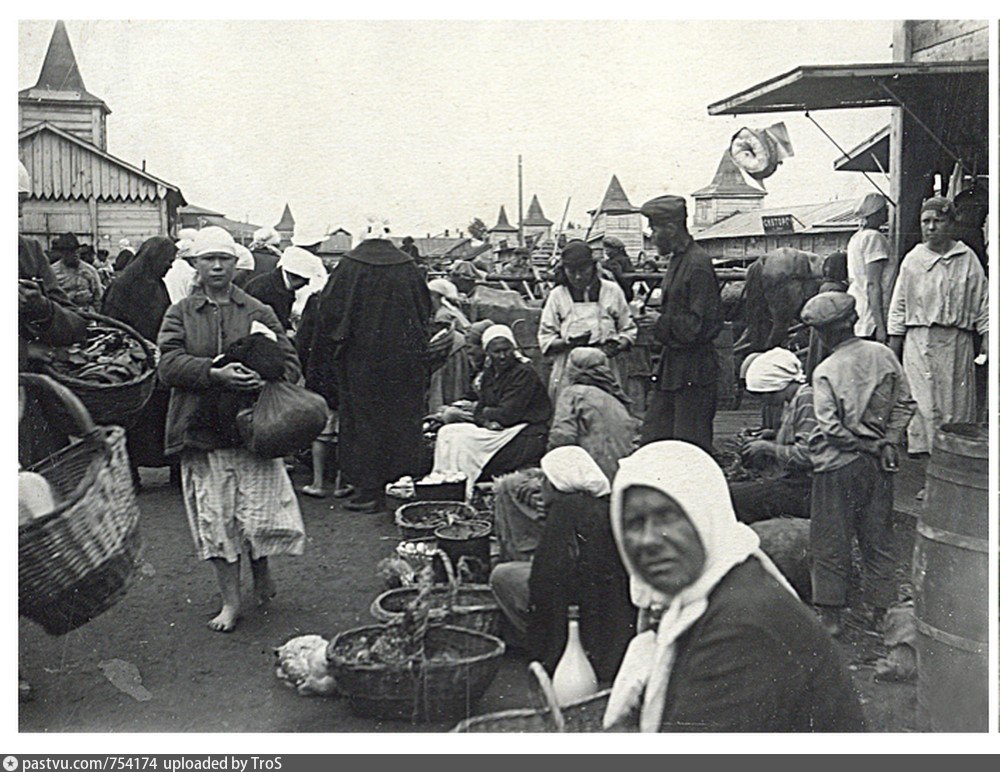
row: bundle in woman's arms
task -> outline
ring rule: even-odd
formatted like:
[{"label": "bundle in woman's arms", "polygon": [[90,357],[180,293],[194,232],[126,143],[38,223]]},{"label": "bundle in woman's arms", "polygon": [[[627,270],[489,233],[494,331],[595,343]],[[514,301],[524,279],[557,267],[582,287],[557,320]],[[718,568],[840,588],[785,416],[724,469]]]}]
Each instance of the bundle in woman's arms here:
[{"label": "bundle in woman's arms", "polygon": [[256,372],[265,383],[259,392],[241,392],[212,387],[202,398],[198,422],[211,428],[230,446],[242,445],[260,457],[273,458],[293,454],[308,447],[325,426],[327,409],[322,397],[302,387],[284,380],[284,355],[278,343],[261,333],[254,333],[235,340],[212,364],[212,368],[221,368],[233,363],[238,363]]}]

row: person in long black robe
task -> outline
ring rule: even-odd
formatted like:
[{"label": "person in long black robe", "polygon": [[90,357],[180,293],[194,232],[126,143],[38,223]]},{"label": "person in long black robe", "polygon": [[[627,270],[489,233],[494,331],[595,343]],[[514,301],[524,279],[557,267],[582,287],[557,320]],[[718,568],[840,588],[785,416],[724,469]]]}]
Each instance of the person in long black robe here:
[{"label": "person in long black robe", "polygon": [[338,409],[340,422],[338,454],[343,475],[358,489],[357,497],[347,505],[351,510],[377,512],[384,508],[384,485],[413,470],[420,458],[425,395],[429,380],[427,353],[431,304],[426,282],[410,255],[399,251],[388,239],[369,239],[346,254],[337,269],[337,277],[324,288],[320,304],[320,314],[307,372],[307,386],[325,397],[330,405]]},{"label": "person in long black robe", "polygon": [[[171,304],[163,279],[173,262],[177,249],[173,241],[164,237],[153,237],[143,242],[135,256],[110,286],[104,300],[102,311],[106,315],[128,324],[149,341],[155,343],[164,315]],[[170,465],[164,454],[164,438],[170,390],[157,380],[157,384],[143,409],[127,429],[127,446],[134,479],[138,481],[138,467],[160,467]]]}]

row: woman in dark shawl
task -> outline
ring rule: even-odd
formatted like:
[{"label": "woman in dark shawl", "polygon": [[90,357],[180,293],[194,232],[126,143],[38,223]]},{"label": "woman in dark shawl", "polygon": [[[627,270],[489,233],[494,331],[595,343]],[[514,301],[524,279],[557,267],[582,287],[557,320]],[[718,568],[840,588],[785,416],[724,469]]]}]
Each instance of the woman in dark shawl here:
[{"label": "woman in dark shawl", "polygon": [[339,409],[338,457],[343,475],[359,492],[346,506],[352,511],[377,512],[384,508],[384,485],[414,471],[422,452],[422,419],[429,376],[427,354],[431,305],[426,283],[411,256],[395,248],[387,238],[370,238],[345,255],[337,269],[335,281],[330,281],[322,293],[318,323],[307,370],[307,386],[325,397],[332,408]]},{"label": "woman in dark shawl", "polygon": [[[172,240],[164,237],[154,237],[145,241],[129,264],[116,278],[106,293],[102,311],[106,315],[128,324],[149,341],[155,342],[165,313],[171,303],[163,279],[173,262],[177,249]],[[127,446],[134,479],[138,482],[138,466],[157,467],[169,465],[163,454],[167,406],[169,402],[169,390],[158,381],[152,395],[127,432]]]}]

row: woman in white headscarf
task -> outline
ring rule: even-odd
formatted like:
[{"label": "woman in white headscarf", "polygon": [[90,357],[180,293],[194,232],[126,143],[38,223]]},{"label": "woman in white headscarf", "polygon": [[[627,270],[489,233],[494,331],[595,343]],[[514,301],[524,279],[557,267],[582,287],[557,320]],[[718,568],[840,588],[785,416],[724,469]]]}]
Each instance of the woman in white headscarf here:
[{"label": "woman in white headscarf", "polygon": [[552,409],[545,387],[529,362],[519,351],[512,331],[505,325],[494,325],[484,332],[482,339],[486,360],[480,387],[480,396],[473,417],[474,423],[455,423],[442,426],[436,438],[433,472],[446,473],[463,472],[466,476],[469,495],[477,479],[487,480],[495,476],[538,464],[544,451]]},{"label": "woman in white headscarf", "polygon": [[731,483],[730,491],[737,517],[741,522],[750,523],[777,517],[809,518],[812,481],[812,465],[808,439],[817,426],[813,405],[813,388],[805,382],[806,376],[800,361],[792,352],[782,348],[774,348],[757,356],[749,366],[745,374],[746,391],[759,396],[764,406],[780,412],[781,419],[778,431],[765,433],[744,443],[740,449],[743,465],[764,470],[763,478]]},{"label": "woman in white headscarf", "polygon": [[625,567],[630,574],[632,600],[640,610],[637,635],[630,644],[615,680],[604,718],[605,727],[637,725],[641,731],[786,731],[847,732],[864,730],[864,718],[848,674],[831,639],[760,548],[757,535],[734,517],[723,473],[710,456],[689,442],[664,441],[647,445],[622,462],[612,488],[610,509],[612,529]]},{"label": "woman in white headscarf", "polygon": [[428,410],[435,413],[442,407],[465,397],[469,390],[471,383],[469,360],[466,350],[467,335],[472,325],[459,306],[460,298],[457,287],[448,279],[433,279],[428,284],[434,316],[432,320],[435,330],[449,329],[451,337],[451,349],[444,364],[432,373],[428,397]]}]

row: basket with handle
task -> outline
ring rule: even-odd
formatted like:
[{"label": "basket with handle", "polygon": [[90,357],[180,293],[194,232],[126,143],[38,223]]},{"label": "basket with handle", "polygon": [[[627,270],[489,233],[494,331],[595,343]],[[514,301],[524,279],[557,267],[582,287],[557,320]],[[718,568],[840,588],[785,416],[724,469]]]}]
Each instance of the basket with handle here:
[{"label": "basket with handle", "polygon": [[69,445],[30,467],[50,483],[59,503],[52,512],[21,525],[18,532],[19,613],[40,624],[49,634],[61,635],[84,624],[115,604],[124,595],[132,579],[141,548],[138,526],[139,513],[125,447],[125,431],[119,427],[96,427],[80,400],[67,388],[44,375],[22,374],[19,382],[27,388],[47,390],[60,399],[79,432]]},{"label": "basket with handle", "polygon": [[87,409],[93,422],[99,425],[120,425],[128,428],[137,417],[151,396],[156,383],[156,367],[159,357],[159,352],[155,345],[144,338],[132,327],[116,319],[99,314],[85,311],[75,311],[78,315],[88,321],[107,328],[113,328],[139,342],[147,358],[148,367],[136,379],[116,384],[105,384],[77,378],[57,370],[49,363],[42,363],[41,371],[73,392]]},{"label": "basket with handle", "polygon": [[611,690],[605,689],[585,698],[560,706],[553,690],[550,678],[541,663],[533,662],[528,666],[535,685],[536,701],[542,703],[543,707],[511,709],[469,718],[456,725],[452,731],[458,733],[573,732],[597,732],[604,731],[602,727],[603,716]]}]

